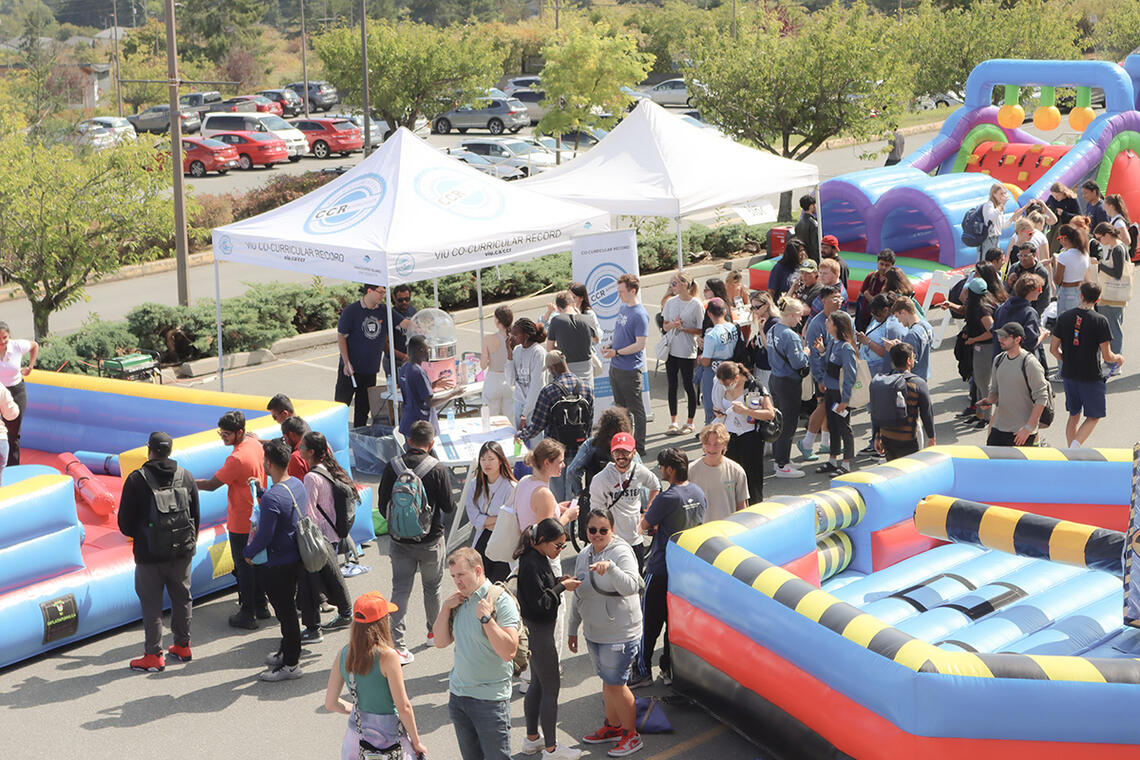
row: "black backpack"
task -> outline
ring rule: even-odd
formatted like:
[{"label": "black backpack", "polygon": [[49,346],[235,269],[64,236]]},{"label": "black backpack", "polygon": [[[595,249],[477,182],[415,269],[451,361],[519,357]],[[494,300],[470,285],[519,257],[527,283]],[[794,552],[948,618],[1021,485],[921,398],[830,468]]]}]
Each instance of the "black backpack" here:
[{"label": "black backpack", "polygon": [[144,533],[148,551],[153,558],[161,562],[193,555],[197,541],[197,534],[190,508],[190,490],[182,484],[188,476],[181,467],[177,468],[170,486],[160,487],[144,464],[139,470],[152,495]]},{"label": "black backpack", "polygon": [[983,204],[970,209],[963,218],[961,224],[962,231],[961,238],[964,244],[971,247],[981,246],[989,235],[989,225],[983,214]]},{"label": "black backpack", "polygon": [[354,523],[356,506],[361,502],[359,493],[353,484],[344,483],[334,478],[323,465],[317,465],[311,471],[326,479],[330,483],[334,502],[334,513],[335,519],[331,519],[317,503],[317,508],[329,523],[333,525],[335,531],[340,539],[347,538]]},{"label": "black backpack", "polygon": [[872,422],[879,427],[897,428],[907,424],[909,417],[909,411],[907,403],[907,380],[913,376],[909,373],[876,374],[872,379],[869,388],[870,411]]},{"label": "black backpack", "polygon": [[753,358],[744,339],[739,326],[735,326],[736,332],[736,337],[731,360],[751,369],[753,365]]},{"label": "black backpack", "polygon": [[589,400],[581,395],[568,392],[560,386],[556,386],[562,395],[551,407],[548,414],[547,427],[551,437],[564,445],[568,451],[576,451],[589,436],[593,422],[593,407]]}]

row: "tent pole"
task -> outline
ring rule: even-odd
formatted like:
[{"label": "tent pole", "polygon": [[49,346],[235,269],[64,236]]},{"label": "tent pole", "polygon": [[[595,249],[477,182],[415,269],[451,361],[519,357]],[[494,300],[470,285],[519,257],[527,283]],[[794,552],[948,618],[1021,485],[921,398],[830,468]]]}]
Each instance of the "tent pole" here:
[{"label": "tent pole", "polygon": [[484,313],[483,308],[483,297],[481,283],[481,268],[476,268],[477,295],[478,315],[480,335],[480,348],[482,352],[485,341]]},{"label": "tent pole", "polygon": [[434,305],[437,310],[440,304],[439,299],[439,281],[438,277],[433,279],[433,283]]},{"label": "tent pole", "polygon": [[815,195],[816,200],[818,231],[817,250],[821,249],[822,245],[822,238],[824,234],[823,227],[822,202],[820,192],[820,185],[817,183]]},{"label": "tent pole", "polygon": [[392,306],[392,287],[390,281],[387,277],[388,285],[385,289],[388,319],[388,335],[389,355],[390,359],[388,380],[386,390],[392,411],[392,424],[395,429],[399,429],[399,414],[396,396],[397,383],[394,334],[395,329],[394,322],[395,316]]},{"label": "tent pole", "polygon": [[682,270],[684,265],[683,260],[682,240],[681,217],[679,216],[675,218],[676,224],[677,256],[678,256],[677,269]]},{"label": "tent pole", "polygon": [[217,340],[218,366],[219,390],[224,392],[223,344],[222,343],[222,325],[219,266],[216,256],[214,262],[215,288],[216,318]]}]

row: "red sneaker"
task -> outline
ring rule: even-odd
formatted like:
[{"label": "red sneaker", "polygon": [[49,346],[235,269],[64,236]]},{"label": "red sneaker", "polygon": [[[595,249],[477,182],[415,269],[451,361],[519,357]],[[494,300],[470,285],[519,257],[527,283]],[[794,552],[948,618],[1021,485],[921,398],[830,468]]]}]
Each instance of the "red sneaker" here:
[{"label": "red sneaker", "polygon": [[190,662],[192,659],[192,654],[188,643],[186,646],[176,645],[171,645],[168,650],[167,654],[174,659],[183,662]]},{"label": "red sneaker", "polygon": [[621,741],[625,735],[621,727],[612,726],[605,722],[602,728],[584,737],[582,741],[588,744],[598,744]]},{"label": "red sneaker", "polygon": [[163,654],[146,654],[141,658],[130,661],[129,665],[132,670],[144,672],[159,672],[164,670],[165,666],[165,660]]},{"label": "red sneaker", "polygon": [[611,757],[620,757],[632,754],[645,748],[638,732],[624,732],[622,737],[618,744],[607,752],[607,755]]}]

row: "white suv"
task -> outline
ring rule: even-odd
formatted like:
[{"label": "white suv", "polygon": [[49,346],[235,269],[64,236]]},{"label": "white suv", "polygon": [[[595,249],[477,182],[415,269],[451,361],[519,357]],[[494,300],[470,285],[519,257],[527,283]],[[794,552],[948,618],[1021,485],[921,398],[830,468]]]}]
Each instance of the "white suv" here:
[{"label": "white suv", "polygon": [[542,173],[556,165],[556,159],[551,153],[522,139],[506,137],[492,137],[488,138],[471,138],[460,141],[460,145],[463,149],[484,157],[494,164],[503,164],[516,168],[526,176]]},{"label": "white suv", "polygon": [[265,132],[285,141],[290,161],[296,162],[309,151],[308,141],[302,132],[276,114],[251,112],[245,113],[236,113],[214,112],[206,115],[202,123],[201,137],[211,137],[218,133],[238,131]]}]

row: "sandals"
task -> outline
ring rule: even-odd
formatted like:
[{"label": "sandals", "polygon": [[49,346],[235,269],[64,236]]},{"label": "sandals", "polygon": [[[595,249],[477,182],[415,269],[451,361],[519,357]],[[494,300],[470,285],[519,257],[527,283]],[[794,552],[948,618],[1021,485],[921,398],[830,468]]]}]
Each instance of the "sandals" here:
[{"label": "sandals", "polygon": [[694,427],[691,423],[687,423],[681,427],[680,432],[682,434],[689,434],[694,432]]},{"label": "sandals", "polygon": [[672,436],[677,435],[681,433],[680,427],[674,422],[668,426],[665,432],[666,435]]}]

